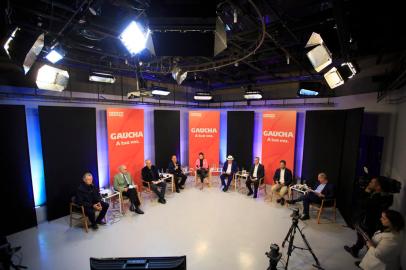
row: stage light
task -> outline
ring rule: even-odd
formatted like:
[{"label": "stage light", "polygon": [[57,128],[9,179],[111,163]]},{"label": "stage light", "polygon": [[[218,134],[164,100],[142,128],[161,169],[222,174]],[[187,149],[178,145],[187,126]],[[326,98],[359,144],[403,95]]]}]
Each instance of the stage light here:
[{"label": "stage light", "polygon": [[197,92],[194,96],[194,100],[201,101],[208,101],[212,100],[213,97],[212,96],[209,92]]},{"label": "stage light", "polygon": [[47,55],[45,58],[49,61],[54,64],[61,60],[65,56],[65,52],[62,49],[58,48],[60,49],[53,48]]},{"label": "stage light", "polygon": [[306,54],[314,68],[318,73],[332,63],[332,55],[324,43],[324,42],[321,37],[318,33],[313,32],[306,45],[305,48],[312,48]]},{"label": "stage light", "polygon": [[27,74],[30,69],[35,62],[38,56],[42,50],[44,45],[44,34],[42,33],[43,34],[39,35],[33,46],[31,48],[27,54],[24,60],[23,66],[25,74]]},{"label": "stage light", "polygon": [[303,89],[299,89],[298,94],[298,96],[318,96],[319,94],[319,92],[311,90]]},{"label": "stage light", "polygon": [[3,47],[8,55],[10,56],[10,52],[9,51],[10,47],[10,43],[12,42],[16,35],[17,31],[21,30],[19,29],[21,28],[16,27],[10,36],[5,43]]},{"label": "stage light", "polygon": [[353,63],[349,62],[343,62],[339,68],[338,66],[338,69],[340,73],[344,79],[350,79],[354,77],[357,72],[356,68],[354,67]]},{"label": "stage light", "polygon": [[150,33],[149,29],[144,30],[137,22],[133,21],[130,22],[130,23],[124,30],[119,37],[119,38],[123,44],[131,54],[136,54],[145,49],[148,37]]},{"label": "stage light", "polygon": [[333,89],[339,86],[344,84],[344,80],[339,72],[336,67],[332,67],[328,72],[324,74],[324,77],[327,83],[331,89]]},{"label": "stage light", "polygon": [[244,98],[248,100],[257,100],[262,99],[262,92],[259,90],[247,90],[244,95]]},{"label": "stage light", "polygon": [[65,70],[60,69],[47,65],[43,65],[38,71],[36,82],[38,88],[45,90],[58,91],[63,91],[66,87],[68,83],[69,77],[69,73]]},{"label": "stage light", "polygon": [[112,74],[96,72],[92,72],[89,76],[89,81],[98,82],[108,83],[112,84],[115,83],[116,79],[115,78]]},{"label": "stage light", "polygon": [[166,96],[170,94],[170,92],[167,88],[155,86],[153,86],[152,89],[152,95],[162,96]]},{"label": "stage light", "polygon": [[183,72],[180,67],[174,67],[172,70],[172,76],[175,81],[176,79],[176,81],[178,84],[179,85],[185,80],[187,76],[187,72]]}]

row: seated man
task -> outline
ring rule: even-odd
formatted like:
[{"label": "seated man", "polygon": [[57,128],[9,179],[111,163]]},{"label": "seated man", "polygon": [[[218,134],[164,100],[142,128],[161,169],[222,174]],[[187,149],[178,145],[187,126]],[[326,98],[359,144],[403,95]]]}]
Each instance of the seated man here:
[{"label": "seated man", "polygon": [[146,165],[142,170],[142,177],[143,181],[149,182],[151,190],[159,197],[158,202],[162,204],[166,204],[165,196],[166,186],[166,182],[164,181],[159,179],[159,175],[158,171],[156,167],[152,165],[150,160],[146,160]]},{"label": "seated man", "polygon": [[[223,192],[226,192],[228,189],[234,176],[234,175],[238,170],[236,162],[235,162],[233,157],[230,154],[227,158],[227,161],[224,163],[221,176],[220,177],[223,188]],[[227,179],[227,184],[225,181],[226,177]]]},{"label": "seated man", "polygon": [[[103,220],[105,216],[108,209],[109,205],[108,203],[102,201],[102,198],[99,192],[98,188],[93,185],[93,178],[91,173],[87,172],[82,176],[83,182],[79,186],[77,191],[76,198],[76,203],[84,207],[85,214],[89,219],[91,224],[91,228],[95,230],[99,228],[97,224],[103,225],[107,224]],[[97,211],[99,211],[99,214],[96,220],[95,213]]]},{"label": "seated man", "polygon": [[130,210],[138,214],[144,214],[144,212],[139,208],[140,204],[140,200],[138,196],[137,186],[135,185],[134,184],[133,180],[130,174],[128,173],[127,168],[125,165],[121,165],[120,167],[119,165],[119,173],[117,173],[114,177],[114,189],[119,192],[121,192],[124,196],[128,197],[131,203]]},{"label": "seated man", "polygon": [[303,201],[303,214],[300,219],[302,220],[306,220],[310,218],[309,215],[309,209],[310,203],[315,203],[320,204],[323,198],[324,199],[330,199],[334,198],[334,185],[328,182],[327,175],[324,173],[319,173],[318,176],[319,185],[317,186],[315,190],[310,189],[306,194],[297,199],[293,200],[287,200],[288,204],[293,204],[299,201]]},{"label": "seated man", "polygon": [[187,177],[185,174],[183,174],[180,163],[177,160],[177,159],[176,155],[172,155],[171,160],[168,165],[168,172],[174,176],[174,179],[176,191],[178,193],[181,191],[178,189],[184,189],[184,187]]},{"label": "seated man", "polygon": [[[260,161],[259,157],[256,157],[250,171],[250,175],[248,180],[246,181],[246,185],[249,191],[247,195],[248,196],[252,196],[250,195],[254,194],[253,198],[257,198],[257,194],[260,180],[264,177],[264,166],[258,161]],[[251,185],[252,184],[254,184],[254,193],[251,186]]]},{"label": "seated man", "polygon": [[280,192],[279,193],[280,198],[276,202],[279,203],[284,206],[285,201],[284,197],[285,195],[288,191],[289,186],[292,182],[292,171],[287,168],[286,167],[286,161],[281,159],[280,164],[280,168],[278,168],[275,172],[273,179],[275,184],[272,188],[272,193]]}]

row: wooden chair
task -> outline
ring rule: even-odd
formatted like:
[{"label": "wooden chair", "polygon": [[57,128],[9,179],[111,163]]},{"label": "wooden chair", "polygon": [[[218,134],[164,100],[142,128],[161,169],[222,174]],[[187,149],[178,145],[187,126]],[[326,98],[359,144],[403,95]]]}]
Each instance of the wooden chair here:
[{"label": "wooden chair", "polygon": [[264,192],[265,196],[267,196],[266,184],[264,180],[264,178],[261,178],[257,181],[259,181],[258,192],[259,193],[262,189]]},{"label": "wooden chair", "polygon": [[[209,169],[208,172],[207,176],[205,177],[202,185],[202,189],[203,189],[204,183],[207,178],[207,181],[208,187],[211,187],[211,169]],[[200,181],[200,180],[197,174],[197,170],[194,170],[195,181],[195,185],[197,185]]]},{"label": "wooden chair", "polygon": [[[151,195],[155,194],[154,193],[151,188],[151,186],[150,182],[149,182],[142,180],[141,191],[140,193],[144,192],[146,194],[150,195],[150,200],[153,201],[153,197]],[[140,199],[141,201],[141,197],[140,195]]]},{"label": "wooden chair", "polygon": [[336,221],[336,200],[335,198],[331,198],[329,199],[322,199],[321,203],[320,204],[312,203],[309,205],[313,208],[317,210],[317,223],[320,224],[320,219],[323,212],[327,207],[327,209],[329,208],[333,210],[333,223],[337,222]]},{"label": "wooden chair", "polygon": [[71,228],[73,224],[72,223],[73,220],[82,222],[84,228],[87,234],[88,231],[88,219],[86,215],[85,214],[84,207],[75,203],[75,197],[73,197],[71,198],[70,207],[70,226]]}]

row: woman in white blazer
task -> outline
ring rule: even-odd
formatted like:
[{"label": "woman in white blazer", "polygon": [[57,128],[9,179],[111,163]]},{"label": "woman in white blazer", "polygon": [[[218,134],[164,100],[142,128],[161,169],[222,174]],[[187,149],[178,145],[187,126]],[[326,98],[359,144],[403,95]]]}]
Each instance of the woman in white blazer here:
[{"label": "woman in white blazer", "polygon": [[368,250],[366,254],[359,265],[363,270],[400,270],[400,255],[402,250],[403,238],[404,219],[399,212],[392,210],[387,210],[382,213],[381,220],[384,230],[376,232],[371,240],[367,242]]}]

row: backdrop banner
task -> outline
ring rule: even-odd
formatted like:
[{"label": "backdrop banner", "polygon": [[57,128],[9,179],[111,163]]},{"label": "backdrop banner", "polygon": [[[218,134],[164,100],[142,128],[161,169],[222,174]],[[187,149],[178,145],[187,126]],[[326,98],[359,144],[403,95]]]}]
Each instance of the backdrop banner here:
[{"label": "backdrop banner", "polygon": [[216,168],[219,164],[220,128],[220,113],[217,111],[190,111],[189,114],[189,167],[195,169],[195,163],[198,158],[199,152],[203,152],[207,160],[210,167],[215,166]]},{"label": "backdrop banner", "polygon": [[109,108],[107,111],[107,121],[109,160],[110,182],[111,184],[114,176],[118,171],[118,167],[121,165],[126,165],[128,170],[135,182],[139,185],[141,184],[141,170],[144,165],[144,110],[140,109]]},{"label": "backdrop banner", "polygon": [[262,162],[265,167],[265,181],[269,184],[273,183],[273,176],[275,171],[279,166],[280,160],[286,160],[288,169],[294,170],[294,156],[295,150],[296,128],[296,111],[264,111],[262,117],[263,121],[262,126]]}]

